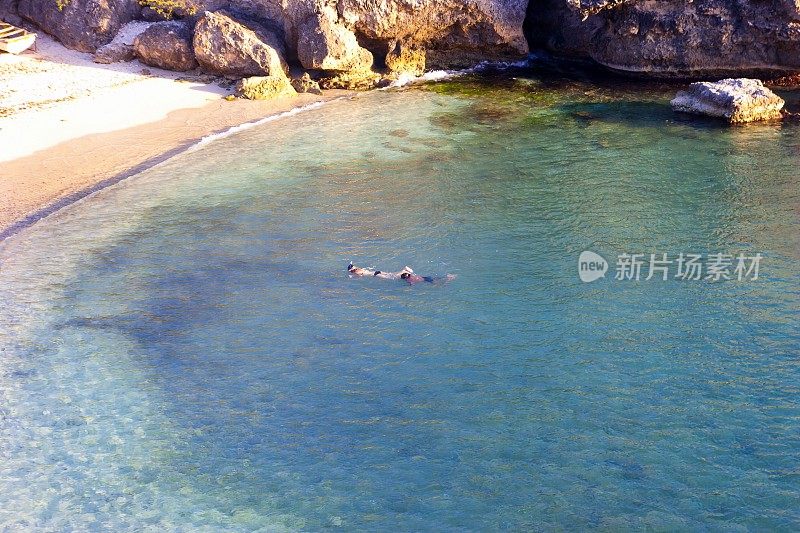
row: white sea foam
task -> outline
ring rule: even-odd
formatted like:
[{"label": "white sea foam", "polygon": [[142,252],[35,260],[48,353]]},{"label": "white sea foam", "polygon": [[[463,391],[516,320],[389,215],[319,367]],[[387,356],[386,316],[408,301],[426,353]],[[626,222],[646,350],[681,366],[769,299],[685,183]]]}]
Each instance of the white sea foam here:
[{"label": "white sea foam", "polygon": [[524,68],[530,65],[529,59],[524,59],[519,61],[513,62],[484,61],[470,68],[457,70],[435,70],[427,72],[420,76],[415,76],[407,73],[403,73],[388,86],[383,89],[399,88],[410,85],[422,83],[443,81],[466,75],[494,70],[506,70],[512,68]]},{"label": "white sea foam", "polygon": [[328,103],[345,98],[341,97],[330,100],[317,102],[294,108],[290,110],[272,115],[253,121],[234,126],[223,131],[205,136],[187,149],[186,153],[193,152],[216,140],[227,137],[239,132],[295,115],[304,112],[319,108]]}]

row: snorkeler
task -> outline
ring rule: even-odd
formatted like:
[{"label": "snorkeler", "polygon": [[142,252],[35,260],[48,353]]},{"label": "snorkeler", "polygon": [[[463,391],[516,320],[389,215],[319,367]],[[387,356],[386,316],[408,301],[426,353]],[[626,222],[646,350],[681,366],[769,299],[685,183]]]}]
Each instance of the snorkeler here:
[{"label": "snorkeler", "polygon": [[425,282],[435,284],[446,283],[455,279],[456,275],[452,274],[448,274],[443,277],[436,278],[428,276],[421,276],[416,274],[412,272],[402,272],[400,278],[406,281],[410,284]]},{"label": "snorkeler", "polygon": [[383,272],[379,270],[372,270],[367,268],[357,267],[350,263],[349,263],[347,268],[348,272],[351,276],[362,277],[377,277],[381,279],[388,279],[392,280],[397,279],[401,279],[401,276],[405,273],[409,273],[413,274],[413,271],[410,267],[406,266],[399,272]]},{"label": "snorkeler", "polygon": [[402,279],[410,284],[425,282],[435,284],[442,283],[446,283],[456,278],[456,275],[448,274],[446,276],[436,278],[428,276],[421,276],[415,273],[410,267],[406,266],[399,272],[383,272],[379,270],[372,270],[367,268],[357,267],[350,263],[347,268],[349,275],[357,277],[375,277],[392,280]]},{"label": "snorkeler", "polygon": [[347,268],[348,273],[352,276],[363,277],[374,276],[376,272],[366,268],[357,267],[350,263]]}]

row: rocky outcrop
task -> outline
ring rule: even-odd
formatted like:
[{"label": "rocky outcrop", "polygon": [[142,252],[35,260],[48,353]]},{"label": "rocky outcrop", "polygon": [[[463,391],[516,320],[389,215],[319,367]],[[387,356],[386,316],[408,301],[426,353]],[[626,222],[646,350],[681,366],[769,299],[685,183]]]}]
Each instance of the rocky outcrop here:
[{"label": "rocky outcrop", "polygon": [[395,42],[390,46],[385,58],[385,63],[388,70],[394,73],[401,74],[410,74],[418,77],[424,73],[426,64],[426,54],[424,50],[413,45],[406,43]]},{"label": "rocky outcrop", "polygon": [[322,94],[319,83],[313,80],[308,73],[304,73],[300,78],[293,79],[291,83],[296,92],[301,93]]},{"label": "rocky outcrop", "polygon": [[363,71],[341,72],[329,77],[322,78],[319,83],[323,89],[367,90],[375,88],[381,83],[382,79],[381,75],[371,71],[367,70]]},{"label": "rocky outcrop", "polygon": [[435,66],[464,66],[474,63],[475,58],[492,59],[518,58],[528,52],[528,45],[522,30],[529,0],[338,0],[339,12],[343,21],[364,39],[386,45],[399,41],[407,42],[430,52],[426,59]]},{"label": "rocky outcrop", "polygon": [[770,90],[758,80],[742,78],[743,79],[726,79],[716,82],[701,82],[691,84],[688,90],[679,92],[671,103],[672,107],[676,111],[722,118],[731,123],[740,123],[781,118],[784,101]]},{"label": "rocky outcrop", "polygon": [[94,62],[102,64],[107,64],[119,62],[126,62],[134,60],[136,56],[134,49],[132,45],[112,41],[112,42],[98,48],[93,57]]},{"label": "rocky outcrop", "polygon": [[[155,2],[132,0],[0,0],[0,11],[8,18],[19,15],[33,22],[71,48],[91,52],[110,41],[120,26],[138,16],[156,20],[163,15],[151,7],[166,5],[175,15],[192,21],[199,17],[200,37],[194,47],[199,63],[208,70],[229,75],[265,75],[275,63],[276,55],[254,44],[254,40],[262,41],[284,59],[296,60],[306,68],[337,72],[366,70],[372,65],[383,68],[386,60],[396,66],[402,63],[404,69],[418,70],[422,53],[431,67],[450,67],[469,66],[480,60],[519,58],[529,50],[522,29],[528,0],[192,0],[172,2]],[[230,43],[220,36],[235,27],[205,14],[221,12],[252,33],[237,28]],[[402,53],[386,57],[399,43],[404,43],[402,50],[414,50],[414,68]],[[227,56],[221,61],[211,60],[212,55]],[[112,54],[100,54],[101,60],[111,59]],[[214,33],[214,25],[223,29]]]},{"label": "rocky outcrop", "polygon": [[[400,41],[428,52],[428,61],[435,67],[471,66],[481,60],[520,58],[529,51],[523,28],[528,0],[193,0],[205,10],[234,9],[260,20],[271,20],[281,29],[285,39],[288,59],[296,59],[307,68],[327,56],[327,64],[343,62],[337,58],[338,41],[346,42],[348,48],[356,50],[351,34],[355,36],[358,47],[371,51],[376,65],[380,67],[391,44]],[[344,63],[356,59],[359,64],[366,64],[366,54],[344,53]],[[324,53],[329,46],[333,54]]]},{"label": "rocky outcrop", "polygon": [[648,77],[677,78],[737,76],[748,75],[758,77],[780,75],[800,70],[800,10],[795,0],[730,1],[726,0],[531,0],[526,27],[529,38],[533,44],[564,56],[591,60],[614,71]]},{"label": "rocky outcrop", "polygon": [[217,74],[240,77],[255,76],[285,75],[289,70],[284,57],[284,49],[282,41],[273,31],[256,22],[240,18],[224,12],[205,12],[195,24],[193,45],[197,61],[204,70]]},{"label": "rocky outcrop", "polygon": [[94,55],[93,60],[97,63],[106,64],[125,61],[132,61],[136,56],[133,46],[134,39],[149,27],[151,23],[138,21],[139,22],[130,22],[123,26],[111,42],[98,48]]},{"label": "rocky outcrop", "polygon": [[[429,68],[470,66],[481,60],[519,58],[528,51],[528,43],[566,57],[590,61],[623,74],[667,78],[700,78],[733,76],[774,77],[800,72],[800,0],[187,0],[185,10],[179,0],[175,13],[193,21],[201,13],[193,46],[199,62],[207,71],[233,76],[266,75],[285,69],[286,58],[310,69],[325,70],[330,78],[344,72],[366,71],[372,66],[398,72],[418,73],[423,63]],[[0,0],[0,15],[13,22],[21,16],[62,41],[68,47],[91,52],[109,42],[120,26],[142,12],[138,0]],[[127,50],[111,48],[98,55],[102,61],[125,57]]]},{"label": "rocky outcrop", "polygon": [[274,76],[254,77],[245,78],[237,82],[235,89],[237,96],[248,99],[257,100],[270,99],[285,96],[291,96],[297,94],[286,76],[282,75],[272,75]]},{"label": "rocky outcrop", "polygon": [[319,10],[308,15],[297,25],[297,57],[304,68],[319,70],[344,71],[360,71],[370,69],[373,63],[372,53],[360,46],[354,33],[339,22],[336,10],[329,6],[321,6]]},{"label": "rocky outcrop", "polygon": [[67,47],[84,52],[93,52],[103,45],[110,42],[122,25],[134,19],[142,9],[136,0],[63,0],[59,3],[55,0],[18,0],[17,10],[20,16],[34,23],[45,32],[55,37]]},{"label": "rocky outcrop", "polygon": [[155,22],[136,38],[133,45],[136,53],[141,62],[148,65],[174,71],[186,71],[194,69],[198,66],[193,47],[193,34],[192,27],[181,21]]}]

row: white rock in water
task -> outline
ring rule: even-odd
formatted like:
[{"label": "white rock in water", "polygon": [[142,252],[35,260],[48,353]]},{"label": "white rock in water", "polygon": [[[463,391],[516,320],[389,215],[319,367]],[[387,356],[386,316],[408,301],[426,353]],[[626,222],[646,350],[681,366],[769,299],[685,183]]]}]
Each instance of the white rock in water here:
[{"label": "white rock in water", "polygon": [[672,108],[677,111],[723,118],[731,123],[740,123],[781,118],[785,101],[763,85],[760,80],[743,78],[737,79],[726,79],[715,82],[704,82],[692,83],[687,91],[680,91],[671,102]]}]

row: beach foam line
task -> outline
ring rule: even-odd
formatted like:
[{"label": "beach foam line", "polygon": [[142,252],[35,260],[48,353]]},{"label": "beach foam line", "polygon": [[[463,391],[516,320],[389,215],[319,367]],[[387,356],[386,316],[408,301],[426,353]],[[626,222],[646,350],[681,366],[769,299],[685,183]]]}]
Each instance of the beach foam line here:
[{"label": "beach foam line", "polygon": [[341,96],[329,100],[314,102],[306,105],[293,108],[289,110],[231,127],[223,131],[207,135],[203,137],[188,148],[183,152],[188,153],[196,151],[210,143],[215,141],[255,127],[319,108],[329,103],[341,100],[351,96]]}]

